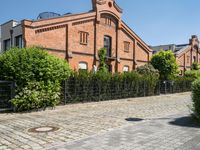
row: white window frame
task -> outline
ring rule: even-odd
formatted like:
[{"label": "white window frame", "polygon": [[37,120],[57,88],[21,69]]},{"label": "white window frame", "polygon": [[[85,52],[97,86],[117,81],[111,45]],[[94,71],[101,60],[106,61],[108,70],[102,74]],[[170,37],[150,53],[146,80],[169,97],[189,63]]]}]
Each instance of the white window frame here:
[{"label": "white window frame", "polygon": [[79,70],[88,70],[88,63],[86,62],[79,62]]},{"label": "white window frame", "polygon": [[129,66],[127,65],[126,64],[123,68],[123,72],[129,72]]}]

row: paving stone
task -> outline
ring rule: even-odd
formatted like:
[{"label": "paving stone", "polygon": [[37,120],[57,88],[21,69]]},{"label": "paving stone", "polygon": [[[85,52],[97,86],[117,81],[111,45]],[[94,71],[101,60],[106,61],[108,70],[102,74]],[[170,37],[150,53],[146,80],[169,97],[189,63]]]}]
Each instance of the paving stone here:
[{"label": "paving stone", "polygon": [[[0,114],[0,137],[3,141],[0,140],[0,146],[6,144],[7,148],[14,149],[27,149],[29,145],[34,149],[66,149],[66,147],[72,145],[69,150],[74,148],[77,143],[78,149],[113,149],[131,149],[160,148],[157,146],[161,145],[163,149],[168,146],[179,145],[181,146],[185,144],[192,145],[199,143],[198,138],[194,138],[199,136],[200,132],[194,128],[176,126],[169,123],[173,118],[178,116],[178,114],[185,115],[189,114],[189,110],[188,105],[192,105],[190,93],[180,93],[182,94],[165,95],[153,97],[137,98],[133,98],[121,100],[89,103],[81,104],[76,104],[57,107],[55,110],[50,110],[38,112],[17,114]],[[31,128],[39,127],[42,126],[54,126],[59,128],[58,131],[50,133],[31,133],[27,131]],[[141,118],[146,120],[137,123],[125,121],[127,118]],[[191,140],[195,142],[187,142]],[[82,139],[84,143],[81,142]]]}]

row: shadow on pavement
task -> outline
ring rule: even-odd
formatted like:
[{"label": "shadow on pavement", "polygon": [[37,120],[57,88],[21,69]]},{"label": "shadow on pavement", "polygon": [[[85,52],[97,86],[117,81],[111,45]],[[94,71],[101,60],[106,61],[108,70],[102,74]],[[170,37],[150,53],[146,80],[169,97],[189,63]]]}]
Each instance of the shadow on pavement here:
[{"label": "shadow on pavement", "polygon": [[129,122],[136,122],[143,121],[143,119],[139,118],[126,118],[125,120]]},{"label": "shadow on pavement", "polygon": [[173,121],[169,122],[169,124],[178,126],[187,127],[196,128],[200,128],[200,122],[198,122],[194,116],[184,116],[186,117],[177,118]]}]

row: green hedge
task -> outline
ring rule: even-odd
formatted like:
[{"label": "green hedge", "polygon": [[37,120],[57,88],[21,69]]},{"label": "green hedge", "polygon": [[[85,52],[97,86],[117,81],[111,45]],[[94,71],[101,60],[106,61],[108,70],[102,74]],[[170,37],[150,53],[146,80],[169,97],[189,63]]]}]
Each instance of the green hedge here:
[{"label": "green hedge", "polygon": [[190,71],[186,71],[185,74],[186,77],[196,79],[200,77],[200,70],[188,70]]},{"label": "green hedge", "polygon": [[151,76],[145,75],[141,75],[136,72],[125,73],[121,74],[115,74],[105,73],[99,72],[96,74],[85,72],[82,72],[78,73],[74,73],[65,83],[64,90],[65,88],[65,99],[67,103],[81,102],[96,101],[107,100],[124,98],[133,97],[150,96],[155,95],[156,86],[157,86],[159,81],[158,78],[154,78]]},{"label": "green hedge", "polygon": [[192,98],[193,102],[194,112],[197,118],[200,120],[200,79],[198,79],[195,81],[194,82],[192,86]]}]

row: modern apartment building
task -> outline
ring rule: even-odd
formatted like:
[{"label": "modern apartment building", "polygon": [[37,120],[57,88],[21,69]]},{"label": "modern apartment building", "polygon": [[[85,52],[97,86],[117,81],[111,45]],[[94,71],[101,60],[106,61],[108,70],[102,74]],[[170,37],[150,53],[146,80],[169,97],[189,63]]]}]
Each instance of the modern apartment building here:
[{"label": "modern apartment building", "polygon": [[54,13],[44,13],[39,16],[37,20],[24,20],[20,23],[12,20],[2,25],[2,49],[6,50],[13,46],[23,47],[36,46],[41,46],[46,49],[50,53],[68,61],[72,69],[85,69],[92,70],[94,66],[98,66],[99,62],[98,54],[98,50],[104,47],[107,49],[107,63],[111,72],[117,72],[130,71],[149,62],[152,55],[152,51],[146,43],[131,29],[128,26],[121,18],[123,11],[116,3],[115,0],[92,0],[92,10],[88,12],[80,14],[72,14],[58,15]]},{"label": "modern apartment building", "polygon": [[16,21],[12,20],[10,21],[9,21],[1,25],[1,47],[2,51],[8,50],[9,48],[14,47],[21,47],[19,48],[23,47],[22,27],[21,24]]}]

